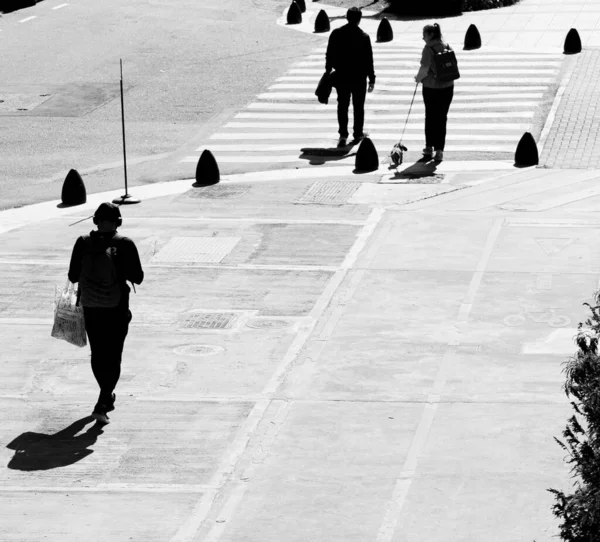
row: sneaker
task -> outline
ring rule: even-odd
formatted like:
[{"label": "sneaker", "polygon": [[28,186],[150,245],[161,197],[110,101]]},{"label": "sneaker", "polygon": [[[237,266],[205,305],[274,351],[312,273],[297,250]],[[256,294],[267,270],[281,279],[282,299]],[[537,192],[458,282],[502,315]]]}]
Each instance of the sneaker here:
[{"label": "sneaker", "polygon": [[443,151],[441,150],[436,150],[434,158],[434,160],[439,161],[443,161]]},{"label": "sneaker", "polygon": [[343,147],[347,146],[347,137],[340,137],[337,144],[337,147]]},{"label": "sneaker", "polygon": [[106,412],[106,411],[100,409],[100,408],[96,407],[93,412],[92,416],[98,423],[105,424],[109,424],[110,422],[109,418]]},{"label": "sneaker", "polygon": [[358,142],[363,140],[369,134],[363,133],[362,133],[358,135],[353,135],[353,142]]},{"label": "sneaker", "polygon": [[423,150],[422,152],[424,156],[432,156],[433,154],[433,148],[429,146],[426,146]]}]

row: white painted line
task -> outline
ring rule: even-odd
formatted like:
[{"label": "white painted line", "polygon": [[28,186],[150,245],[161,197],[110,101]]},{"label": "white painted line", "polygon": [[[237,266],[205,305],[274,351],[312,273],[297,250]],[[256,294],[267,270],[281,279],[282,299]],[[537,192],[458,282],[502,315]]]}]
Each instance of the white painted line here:
[{"label": "white painted line", "polygon": [[[543,91],[533,91],[527,87],[502,89],[502,91],[498,91],[487,88],[477,87],[479,88],[472,87],[468,88],[461,87],[459,93],[454,94],[454,99],[469,99],[494,100],[497,98],[507,99],[508,98],[518,98],[539,99],[543,97]],[[376,86],[375,91],[369,95],[369,99],[377,95],[382,92],[400,92],[404,91],[407,95],[401,94],[395,94],[389,98],[401,96],[411,100],[414,92],[414,84],[412,88],[395,85],[380,84]],[[317,85],[312,83],[299,82],[297,83],[276,83],[268,87],[268,90],[284,90],[305,89],[311,91],[309,95],[314,96],[314,91]]]},{"label": "white painted line", "polygon": [[[505,80],[500,78],[491,83],[485,84],[479,81],[472,85],[466,84],[464,79],[455,85],[455,90],[480,92],[485,91],[491,93],[512,91],[545,91],[549,85],[544,85],[524,84],[522,79],[511,86],[498,84]],[[398,90],[404,90],[414,92],[415,86],[415,82],[407,77],[399,77],[387,76],[384,78],[378,78],[375,86],[376,90],[382,84],[390,86],[397,86]],[[309,76],[307,75],[285,75],[275,79],[275,82],[283,82],[287,81],[292,82],[309,83],[313,84],[315,89],[320,79],[320,75]]]},{"label": "white painted line", "polygon": [[[319,132],[314,131],[310,132],[251,132],[253,133],[241,132],[217,133],[210,136],[210,140],[225,140],[234,141],[239,145],[248,140],[273,140],[292,139],[299,140],[330,139],[334,135],[330,132]],[[477,134],[470,133],[466,134],[448,134],[447,141],[515,141],[515,135]],[[398,141],[399,137],[398,132],[392,133],[381,133],[373,134],[372,139],[379,141],[385,140],[390,141]],[[418,134],[406,134],[403,139],[410,140],[421,141],[423,138],[423,133]]]},{"label": "white painted line", "polygon": [[[503,123],[500,118],[500,122],[479,123],[461,124],[451,120],[448,121],[447,126],[449,133],[465,130],[472,134],[477,131],[516,131],[529,130],[530,123]],[[224,124],[223,129],[308,129],[315,127],[315,123],[309,122],[237,122],[235,121]],[[388,130],[404,130],[405,122],[388,122],[380,124],[373,122],[366,122],[365,127],[367,132],[375,134],[377,130],[381,131]],[[327,128],[337,128],[339,124],[333,119],[328,119],[317,124],[320,129]],[[412,122],[405,125],[408,131],[413,130],[423,131],[423,123]]]},{"label": "white painted line", "polygon": [[[485,92],[489,95],[494,94],[501,94],[505,92],[545,92],[549,85],[514,85],[510,86],[502,85],[466,85],[461,83],[460,85],[455,85],[455,92],[460,89],[460,92]],[[394,78],[386,77],[381,84],[379,79],[375,85],[376,90],[386,87],[394,88],[399,91],[410,92],[412,97],[412,94],[415,90],[415,82],[403,77]],[[315,90],[319,81],[319,77],[310,78],[299,75],[286,75],[275,79],[275,84],[279,84],[287,82],[292,85],[294,83],[308,86],[300,88],[311,88]]]},{"label": "white painted line", "polygon": [[60,9],[64,7],[70,5],[67,3],[63,3],[65,4],[61,4],[56,6],[51,9],[55,10]]},{"label": "white painted line", "polygon": [[[534,69],[543,66],[561,66],[562,60],[556,59],[549,59],[545,57],[533,59],[529,59],[526,61],[517,61],[503,60],[497,61],[494,59],[489,59],[485,61],[482,59],[468,59],[458,56],[459,62],[461,66],[484,67],[514,67],[517,65],[523,65],[534,64]],[[419,57],[409,57],[405,55],[400,56],[398,55],[381,53],[383,54],[374,54],[374,64],[376,69],[384,61],[396,60],[398,64],[404,64],[419,65],[420,61]],[[313,62],[320,63],[324,68],[325,57],[320,55],[309,55],[304,62]]]},{"label": "white painted line", "polygon": [[[335,101],[331,101],[328,106],[318,103],[314,95],[310,103],[295,103],[259,102],[252,103],[247,106],[247,109],[288,110],[298,110],[302,112],[311,111],[336,111],[336,106]],[[515,109],[534,108],[538,106],[538,102],[531,101],[515,102],[479,103],[475,105],[471,103],[457,103],[453,102],[450,109],[450,116],[455,109],[466,109],[470,111],[475,109],[501,109],[506,108]],[[369,103],[370,98],[368,98],[365,107],[366,112],[388,110],[397,111],[398,108],[391,104],[377,104]],[[424,106],[421,100],[415,100],[413,107],[413,111],[424,110]]]},{"label": "white painted line", "polygon": [[[235,115],[234,118],[247,119],[280,120],[313,120],[322,121],[325,116],[324,114],[310,113],[294,113],[262,112],[248,112],[244,111]],[[498,120],[498,114],[493,112],[472,112],[466,113],[450,112],[451,118],[462,119],[489,118]],[[395,113],[390,113],[383,115],[374,114],[369,116],[368,120],[375,121],[406,120],[406,113],[401,114]],[[515,112],[514,111],[502,113],[502,119],[531,118],[535,115],[535,111],[529,111]],[[424,113],[415,113],[411,112],[411,119],[415,118],[424,119]]]},{"label": "white painted line", "polygon": [[[502,98],[510,99],[512,97],[500,95],[492,96],[484,94],[470,95],[460,93],[456,93],[452,101],[452,105],[458,103],[469,102],[471,108],[475,108],[480,104],[496,103],[501,105],[505,104]],[[284,100],[309,101],[314,102],[316,99],[314,92],[271,92],[258,94],[255,99],[264,100]],[[410,103],[412,100],[412,95],[407,94],[395,94],[374,92],[368,96],[367,101],[371,102],[376,101],[383,102],[387,101],[394,102],[406,102]],[[517,95],[511,99],[522,97],[524,99],[537,99],[541,98],[541,94],[524,94],[520,96]],[[420,98],[419,102],[423,102]]]},{"label": "white painted line", "polygon": [[[558,68],[554,69],[549,69],[533,67],[525,68],[504,67],[472,68],[468,66],[461,65],[460,70],[461,78],[463,74],[480,75],[488,75],[497,74],[501,75],[510,74],[526,74],[533,75],[537,74],[550,75],[558,73]],[[293,67],[303,68],[313,67],[323,72],[323,67],[314,62],[301,61],[293,64]],[[391,61],[381,61],[376,64],[376,75],[384,71],[379,69],[380,66],[403,66],[399,62]],[[418,61],[413,65],[419,66]]]},{"label": "white painted line", "polygon": [[[507,76],[489,77],[481,77],[474,74],[461,74],[461,82],[467,80],[473,83],[492,83],[496,84],[501,83],[527,83],[550,84],[554,82],[554,78],[542,77],[511,77]],[[288,74],[299,74],[310,75],[316,77],[322,76],[324,70],[315,70],[303,68],[288,69]],[[398,74],[398,70],[377,70],[377,80],[387,79],[388,76],[393,76]]]},{"label": "white painted line", "polygon": [[22,23],[23,23],[34,19],[38,17],[36,16],[31,16],[29,17],[28,17],[17,22]]},{"label": "white painted line", "polygon": [[[464,63],[470,60],[476,60],[487,61],[488,65],[496,60],[504,60],[513,61],[513,63],[542,60],[551,60],[553,59],[561,61],[563,57],[556,52],[544,53],[533,53],[535,52],[519,53],[493,52],[486,49],[484,52],[471,52],[467,53],[455,50],[456,58]],[[415,49],[411,51],[404,47],[395,47],[377,48],[376,45],[373,49],[375,60],[380,55],[394,55],[398,57],[413,57],[416,55],[419,60],[423,48]],[[310,56],[321,56],[324,63],[326,50],[325,48],[318,48],[313,50]]]}]

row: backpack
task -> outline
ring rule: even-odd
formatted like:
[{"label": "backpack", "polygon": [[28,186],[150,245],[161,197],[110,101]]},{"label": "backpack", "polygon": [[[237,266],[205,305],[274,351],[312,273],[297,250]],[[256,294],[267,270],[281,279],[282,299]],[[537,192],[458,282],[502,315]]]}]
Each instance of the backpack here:
[{"label": "backpack", "polygon": [[434,62],[432,69],[434,77],[437,81],[444,82],[452,81],[460,78],[460,75],[455,54],[454,51],[448,47],[441,52],[437,54],[433,48],[434,47],[430,47],[433,53],[433,58]]},{"label": "backpack", "polygon": [[117,234],[107,242],[101,239],[94,240],[91,236],[83,236],[85,245],[80,278],[80,302],[83,306],[92,307],[117,307],[121,299],[121,287],[118,270],[118,243],[113,243],[123,237]]}]

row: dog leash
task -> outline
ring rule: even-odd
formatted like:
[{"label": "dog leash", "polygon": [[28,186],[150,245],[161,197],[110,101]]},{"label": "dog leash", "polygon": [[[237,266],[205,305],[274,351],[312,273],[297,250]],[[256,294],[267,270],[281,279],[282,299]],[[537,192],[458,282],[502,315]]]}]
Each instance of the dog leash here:
[{"label": "dog leash", "polygon": [[407,118],[405,124],[399,143],[402,144],[402,139],[404,135],[406,128],[410,115],[414,101],[419,83],[417,81],[415,88],[407,116]]}]

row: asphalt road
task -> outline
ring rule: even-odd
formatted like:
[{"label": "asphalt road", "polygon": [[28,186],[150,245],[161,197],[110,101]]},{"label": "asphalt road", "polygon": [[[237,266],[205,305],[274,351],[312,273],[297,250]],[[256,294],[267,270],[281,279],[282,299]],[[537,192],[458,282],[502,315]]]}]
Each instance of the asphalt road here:
[{"label": "asphalt road", "polygon": [[0,19],[0,73],[0,162],[1,210],[59,198],[63,180],[71,167],[82,173],[88,194],[123,187],[119,59],[123,59],[124,71],[126,134],[129,186],[194,176],[194,165],[179,163],[178,157],[190,153],[200,141],[283,73],[289,64],[322,41],[319,37],[291,31],[274,23],[289,3],[285,0],[132,0],[125,3],[118,0],[45,0],[35,6],[3,15]]}]

